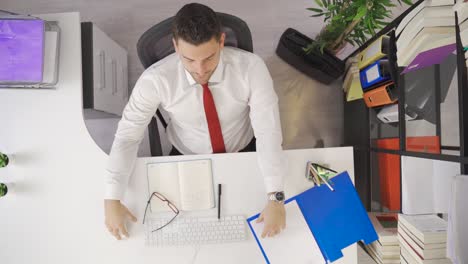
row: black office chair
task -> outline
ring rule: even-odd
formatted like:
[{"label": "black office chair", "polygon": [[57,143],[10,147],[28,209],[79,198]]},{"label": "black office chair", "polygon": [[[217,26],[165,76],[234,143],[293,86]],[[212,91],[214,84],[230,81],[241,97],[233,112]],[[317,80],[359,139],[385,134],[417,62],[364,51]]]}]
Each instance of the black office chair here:
[{"label": "black office chair", "polygon": [[[137,51],[140,60],[145,69],[152,65],[158,61],[175,52],[172,41],[172,25],[174,17],[170,17],[147,30],[140,38],[137,44]],[[222,31],[226,33],[225,45],[239,48],[253,53],[253,47],[251,33],[249,28],[245,22],[239,18],[235,16],[223,13],[217,12],[217,14],[222,26]],[[151,156],[162,156],[162,151],[161,142],[156,139],[160,139],[156,117],[153,117],[148,127]],[[156,114],[165,130],[168,124],[158,109]]]}]

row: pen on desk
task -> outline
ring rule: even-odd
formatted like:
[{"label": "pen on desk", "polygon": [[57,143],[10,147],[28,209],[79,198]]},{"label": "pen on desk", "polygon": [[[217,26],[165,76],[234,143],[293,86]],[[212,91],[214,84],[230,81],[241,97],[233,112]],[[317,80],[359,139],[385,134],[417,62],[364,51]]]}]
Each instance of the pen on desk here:
[{"label": "pen on desk", "polygon": [[220,215],[221,203],[221,184],[218,184],[218,220],[220,219]]}]

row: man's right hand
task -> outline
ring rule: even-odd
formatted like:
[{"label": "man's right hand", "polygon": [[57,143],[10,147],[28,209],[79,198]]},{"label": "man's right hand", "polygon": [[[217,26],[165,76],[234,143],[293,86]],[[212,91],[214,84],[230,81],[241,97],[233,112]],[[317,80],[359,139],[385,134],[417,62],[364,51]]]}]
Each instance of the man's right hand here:
[{"label": "man's right hand", "polygon": [[129,237],[128,231],[127,231],[125,223],[127,218],[136,223],[137,219],[119,200],[104,200],[105,214],[105,224],[108,230],[116,239],[121,240],[121,236]]}]

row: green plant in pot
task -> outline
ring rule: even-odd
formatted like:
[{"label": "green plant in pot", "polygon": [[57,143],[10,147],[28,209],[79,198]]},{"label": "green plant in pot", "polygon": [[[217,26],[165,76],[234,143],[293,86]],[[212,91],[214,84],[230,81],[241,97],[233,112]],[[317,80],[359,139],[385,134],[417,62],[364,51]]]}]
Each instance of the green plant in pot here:
[{"label": "green plant in pot", "polygon": [[[379,30],[387,25],[386,19],[391,19],[391,8],[397,5],[390,0],[345,0],[341,1],[327,0],[314,0],[320,8],[306,8],[315,13],[311,17],[324,17],[325,26],[313,42],[308,45],[304,50],[308,53],[315,51],[319,51],[322,53],[326,50],[334,54],[338,52],[348,43],[354,46],[361,46],[372,36]],[[399,4],[412,5],[412,0],[398,0]]]},{"label": "green plant in pot", "polygon": [[6,167],[10,162],[10,160],[8,156],[9,155],[3,154],[5,153],[0,152],[0,168]]},{"label": "green plant in pot", "polygon": [[2,183],[0,183],[0,197],[1,197],[5,196],[8,192],[8,188],[6,184]]}]

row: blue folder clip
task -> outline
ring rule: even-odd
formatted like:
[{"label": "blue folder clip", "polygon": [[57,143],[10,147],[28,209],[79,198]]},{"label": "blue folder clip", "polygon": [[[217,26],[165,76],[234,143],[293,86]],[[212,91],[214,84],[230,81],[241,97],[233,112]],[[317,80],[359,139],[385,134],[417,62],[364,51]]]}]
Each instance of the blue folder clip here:
[{"label": "blue folder clip", "polygon": [[365,91],[374,86],[377,84],[381,83],[386,82],[391,79],[391,77],[388,70],[385,69],[388,67],[388,60],[384,59],[382,59],[373,63],[362,70],[360,72],[360,78],[362,89]]},{"label": "blue folder clip", "polygon": [[[347,172],[344,172],[330,179],[335,191],[331,191],[327,185],[316,186],[307,190],[304,192],[286,200],[286,204],[295,199],[305,219],[326,261],[333,262],[343,256],[342,250],[347,247],[359,241],[369,244],[377,240],[378,236]],[[251,222],[258,218],[258,214],[247,219],[247,222],[262,253],[267,263],[271,263],[251,225]]]}]

